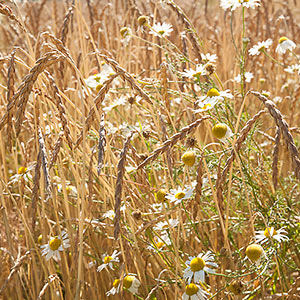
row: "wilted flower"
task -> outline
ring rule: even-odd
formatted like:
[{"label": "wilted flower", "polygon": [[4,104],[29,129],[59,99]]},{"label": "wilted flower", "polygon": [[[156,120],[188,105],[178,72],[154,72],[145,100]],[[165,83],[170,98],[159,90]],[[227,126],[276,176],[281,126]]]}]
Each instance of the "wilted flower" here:
[{"label": "wilted flower", "polygon": [[285,54],[286,52],[286,50],[292,50],[296,48],[296,44],[291,40],[286,37],[281,37],[278,42],[278,44],[275,51],[280,54]]}]

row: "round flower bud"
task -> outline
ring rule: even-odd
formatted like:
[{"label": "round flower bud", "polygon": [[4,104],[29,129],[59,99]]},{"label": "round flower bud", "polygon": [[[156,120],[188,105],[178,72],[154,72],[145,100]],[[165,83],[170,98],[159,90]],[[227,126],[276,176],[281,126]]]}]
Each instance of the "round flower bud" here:
[{"label": "round flower bud", "polygon": [[196,160],[196,156],[194,152],[192,151],[188,151],[184,153],[181,158],[184,164],[191,167],[192,166],[194,165]]},{"label": "round flower bud", "polygon": [[251,260],[255,262],[256,261],[260,258],[263,252],[263,248],[260,245],[256,244],[251,244],[253,245],[249,245],[246,249],[246,256]]},{"label": "round flower bud", "polygon": [[165,195],[166,197],[167,191],[164,189],[160,189],[160,191],[159,189],[155,195],[156,199],[157,202],[161,203],[165,201],[166,201]]},{"label": "round flower bud", "polygon": [[148,20],[148,17],[143,15],[138,18],[138,22],[139,26],[143,26],[147,24]]},{"label": "round flower bud", "polygon": [[212,128],[212,132],[215,137],[219,139],[221,139],[225,137],[228,129],[227,125],[223,123],[219,123],[217,124]]}]

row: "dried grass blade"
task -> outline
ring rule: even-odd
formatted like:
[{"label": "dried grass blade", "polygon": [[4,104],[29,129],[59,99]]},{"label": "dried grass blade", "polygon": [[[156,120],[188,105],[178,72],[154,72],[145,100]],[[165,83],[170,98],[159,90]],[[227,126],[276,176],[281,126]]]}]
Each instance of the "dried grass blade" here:
[{"label": "dried grass blade", "polygon": [[40,174],[40,169],[42,162],[41,153],[39,150],[35,167],[34,184],[32,192],[32,230],[33,234],[35,232],[36,216],[37,204],[39,196],[39,185],[41,172]]},{"label": "dried grass blade", "polygon": [[274,189],[276,190],[278,182],[278,162],[279,158],[280,140],[280,135],[281,137],[280,130],[281,132],[280,127],[277,127],[275,138],[275,143],[273,151],[273,155],[272,170],[273,170],[272,177]]},{"label": "dried grass blade", "polygon": [[[14,85],[15,79],[14,81],[15,75],[15,55],[16,49],[14,49],[11,54],[11,57],[9,63],[7,78],[8,78],[7,83],[7,111],[8,109],[8,108],[11,104],[14,94]],[[7,127],[7,141],[8,149],[11,149],[12,143],[12,131],[13,133],[12,126],[12,117],[11,113],[8,114]]]},{"label": "dried grass blade", "polygon": [[106,145],[106,133],[104,119],[104,114],[102,114],[100,124],[99,132],[98,149],[98,160],[97,171],[99,176],[101,171],[103,164],[105,147]]}]

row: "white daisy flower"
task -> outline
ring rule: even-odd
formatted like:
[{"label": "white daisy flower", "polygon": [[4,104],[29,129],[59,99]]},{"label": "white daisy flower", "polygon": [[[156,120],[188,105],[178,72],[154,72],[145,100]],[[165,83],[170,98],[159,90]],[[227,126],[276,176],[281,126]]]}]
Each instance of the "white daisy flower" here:
[{"label": "white daisy flower", "polygon": [[147,249],[155,251],[159,251],[163,250],[163,248],[167,245],[171,245],[171,240],[168,234],[166,233],[165,233],[160,236],[155,236],[151,244],[151,245],[148,246]]},{"label": "white daisy flower", "polygon": [[103,107],[103,111],[106,112],[108,112],[112,110],[112,109],[117,107],[121,105],[125,105],[127,103],[127,99],[126,97],[122,95],[123,96],[121,96],[117,99],[110,105],[105,107]]},{"label": "white daisy flower", "polygon": [[212,54],[208,53],[207,54],[201,53],[201,57],[204,62],[207,63],[215,63],[217,59],[217,55],[216,54]]},{"label": "white daisy flower", "polygon": [[114,262],[118,262],[120,261],[118,257],[121,253],[116,250],[112,253],[111,257],[110,255],[104,254],[102,255],[102,259],[104,263],[97,268],[97,271],[100,272],[105,268],[108,267],[112,270],[113,270],[113,264]]},{"label": "white daisy flower", "polygon": [[273,43],[272,39],[268,39],[268,40],[262,42],[258,42],[258,44],[253,46],[249,51],[248,51],[250,55],[258,55],[264,50],[268,48],[269,48],[269,46]]},{"label": "white daisy flower", "polygon": [[214,261],[214,257],[213,252],[209,251],[204,255],[200,253],[197,257],[189,257],[189,260],[186,261],[187,268],[184,271],[183,278],[187,280],[188,284],[190,284],[194,278],[194,282],[197,283],[200,281],[203,282],[205,281],[205,272],[212,273],[215,271],[210,268],[217,268],[218,266]]},{"label": "white daisy flower", "polygon": [[[141,285],[140,281],[133,275],[130,274],[130,275],[125,276],[123,280],[123,287],[129,291],[134,294],[137,294],[139,286]],[[115,294],[120,292],[121,282],[120,278],[113,281],[113,288],[106,293],[106,296],[115,295]]]},{"label": "white daisy flower", "polygon": [[159,22],[157,23],[155,23],[151,28],[150,34],[152,34],[156,36],[162,37],[166,37],[170,35],[170,34],[173,30],[172,25],[169,24],[164,22],[162,24]]},{"label": "white daisy flower", "polygon": [[284,36],[279,39],[278,44],[275,51],[280,54],[285,54],[286,52],[286,50],[292,50],[296,48],[296,44],[291,40]]},{"label": "white daisy flower", "polygon": [[165,231],[166,233],[166,230],[172,228],[176,227],[179,223],[179,220],[177,219],[170,219],[167,221],[162,221],[157,223],[153,228],[155,231],[163,231],[161,232]]},{"label": "white daisy flower", "polygon": [[182,300],[205,300],[209,294],[205,291],[198,285],[193,283],[186,285],[185,290],[185,292],[182,297]]},{"label": "white daisy flower", "polygon": [[36,164],[31,164],[28,168],[23,166],[19,167],[19,168],[16,174],[10,177],[8,184],[14,184],[21,180],[22,178],[26,182],[32,181],[32,175],[28,172],[34,169],[35,165]]},{"label": "white daisy flower", "polygon": [[[251,82],[252,78],[254,78],[253,74],[250,72],[245,72],[244,77],[245,75],[245,82]],[[242,82],[241,81],[241,74],[238,74],[235,78],[234,76],[234,81],[236,81],[238,83]]]},{"label": "white daisy flower", "polygon": [[[78,196],[77,195],[77,191],[76,187],[71,185],[67,185],[66,188],[67,195],[74,197]],[[62,184],[58,183],[57,186],[58,191],[59,193],[63,193],[63,191]]]},{"label": "white daisy flower", "polygon": [[193,188],[188,188],[182,189],[180,186],[178,189],[174,190],[170,190],[170,194],[169,192],[165,197],[175,204],[175,205],[179,204],[184,200],[191,198],[191,197],[193,193]]},{"label": "white daisy flower", "polygon": [[207,93],[207,95],[199,97],[196,103],[198,107],[198,109],[194,111],[196,113],[205,111],[211,109],[220,101],[224,100],[224,98],[233,98],[233,96],[230,92],[229,94],[229,90],[223,91],[218,91],[217,89],[213,88],[211,88]]},{"label": "white daisy flower", "polygon": [[283,70],[291,74],[297,73],[300,74],[300,64],[296,64],[289,66]]},{"label": "white daisy flower", "polygon": [[286,231],[282,228],[278,230],[275,230],[274,227],[269,227],[262,231],[256,231],[255,234],[255,239],[257,243],[261,243],[262,244],[272,239],[274,239],[279,243],[284,242],[282,241],[287,241],[290,239],[284,234],[287,234],[287,231]]},{"label": "white daisy flower", "polygon": [[44,250],[42,250],[42,254],[43,256],[46,255],[46,260],[48,261],[52,256],[54,259],[61,260],[59,251],[63,251],[66,249],[70,247],[69,240],[67,232],[63,231],[62,231],[61,235],[54,237],[51,238],[48,244],[43,245],[40,247]]},{"label": "white daisy flower", "polygon": [[187,69],[181,74],[185,77],[187,77],[194,80],[194,79],[198,79],[200,76],[207,75],[207,73],[204,66],[205,65],[199,64],[197,66],[196,64],[196,69]]},{"label": "white daisy flower", "polygon": [[260,5],[260,0],[221,0],[220,5],[224,10],[231,8],[231,11],[233,11],[237,8],[241,6],[248,8],[253,8],[253,9]]}]

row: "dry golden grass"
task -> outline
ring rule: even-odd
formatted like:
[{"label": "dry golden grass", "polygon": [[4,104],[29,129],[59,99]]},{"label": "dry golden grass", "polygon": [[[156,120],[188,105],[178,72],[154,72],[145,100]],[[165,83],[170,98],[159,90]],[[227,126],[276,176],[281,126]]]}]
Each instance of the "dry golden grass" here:
[{"label": "dry golden grass", "polygon": [[[215,275],[207,275],[202,288],[210,292],[207,299],[299,299],[300,257],[300,169],[299,146],[300,122],[300,75],[287,73],[284,68],[299,63],[300,10],[298,1],[262,1],[257,9],[245,9],[244,30],[241,7],[232,12],[220,8],[219,1],[166,1],[112,0],[62,1],[43,0],[22,2],[0,1],[0,195],[1,202],[0,240],[0,299],[181,299],[186,285],[183,275],[187,258],[212,250],[218,267]],[[278,246],[275,240],[263,244],[267,258],[260,267],[245,258],[245,248],[254,241],[255,231],[271,227],[284,228],[289,239]],[[170,190],[194,185],[193,197],[176,206],[168,200],[159,212],[153,205],[158,202],[154,194],[161,189]],[[225,99],[206,112],[195,112],[197,98],[204,95],[212,88],[229,89],[234,99]],[[64,232],[68,232],[70,247],[60,252],[61,260],[45,258],[40,247]],[[106,296],[116,278],[122,279],[128,273],[134,273],[141,283],[136,296],[123,288],[115,296]],[[227,123],[234,135],[223,143],[213,136],[212,127],[217,123]],[[280,36],[286,36],[298,44],[293,53],[277,54],[275,50]],[[172,243],[159,249],[152,246],[159,241],[160,231],[153,228],[163,220],[169,226],[168,237]],[[150,33],[152,24],[166,22],[174,27],[169,37],[159,37]],[[262,53],[252,56],[248,54],[249,48],[270,37],[274,42],[266,51],[273,59]],[[103,264],[103,255],[112,255],[114,249],[121,252],[113,270],[108,268],[97,273],[97,267]],[[192,79],[182,76],[182,71],[205,63],[206,75]],[[96,87],[90,88],[87,77],[107,70],[111,73]],[[189,167],[182,163],[181,156],[186,150],[193,150],[197,156],[195,166]],[[233,80],[235,76],[246,71],[255,76],[249,84],[242,74],[242,84]],[[131,38],[126,45],[120,31],[125,26],[132,30]],[[217,62],[208,64],[201,54],[217,54]],[[139,29],[139,16],[148,16],[148,23]],[[233,282],[242,290],[235,295],[228,287]],[[179,219],[176,227],[171,226],[170,219]],[[104,214],[113,209],[114,220]]]}]

